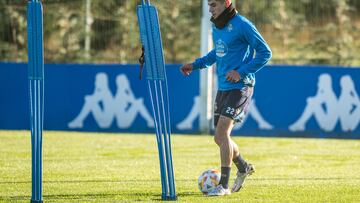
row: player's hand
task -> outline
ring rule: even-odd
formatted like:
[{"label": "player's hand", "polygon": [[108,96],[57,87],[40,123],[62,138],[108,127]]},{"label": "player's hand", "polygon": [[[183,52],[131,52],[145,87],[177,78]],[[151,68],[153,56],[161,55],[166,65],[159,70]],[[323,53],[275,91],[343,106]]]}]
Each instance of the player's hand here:
[{"label": "player's hand", "polygon": [[229,81],[235,83],[239,82],[240,80],[240,75],[237,71],[233,70],[229,72],[226,74],[226,78],[228,82]]},{"label": "player's hand", "polygon": [[189,63],[184,65],[180,68],[180,72],[185,76],[189,76],[191,73],[193,69],[193,67],[191,63]]}]

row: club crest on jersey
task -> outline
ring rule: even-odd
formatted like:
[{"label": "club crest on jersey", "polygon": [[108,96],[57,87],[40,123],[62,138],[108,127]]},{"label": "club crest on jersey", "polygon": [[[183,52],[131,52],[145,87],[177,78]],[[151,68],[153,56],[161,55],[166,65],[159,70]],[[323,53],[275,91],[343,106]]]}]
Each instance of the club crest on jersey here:
[{"label": "club crest on jersey", "polygon": [[230,22],[229,25],[227,27],[227,31],[230,32],[233,30],[233,26]]},{"label": "club crest on jersey", "polygon": [[228,48],[226,43],[220,39],[218,40],[217,40],[215,45],[216,49],[216,55],[219,57],[223,57],[227,54]]}]

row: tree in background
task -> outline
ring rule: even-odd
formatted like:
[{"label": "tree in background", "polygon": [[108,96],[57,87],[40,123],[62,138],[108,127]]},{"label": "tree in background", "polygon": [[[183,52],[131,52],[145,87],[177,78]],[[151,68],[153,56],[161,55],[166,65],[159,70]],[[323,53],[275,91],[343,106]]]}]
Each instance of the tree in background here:
[{"label": "tree in background", "polygon": [[[187,61],[191,61],[200,55],[200,33],[201,35],[200,27],[201,29],[200,22],[202,14],[201,11],[201,1],[195,1],[173,0],[166,3],[158,2],[154,1],[154,4],[157,6],[160,18],[160,24],[164,46],[164,53],[167,62],[180,63]],[[188,44],[193,45],[189,47]]]},{"label": "tree in background", "polygon": [[[333,0],[329,1],[323,2],[317,4],[318,7],[308,6],[305,13],[312,29],[309,29],[313,38],[305,48],[303,54],[308,58],[310,58],[309,62],[317,64],[348,65],[354,65],[354,53],[355,51],[353,47],[354,37],[354,30],[356,30],[356,26],[350,20],[350,12],[352,8],[347,0],[337,1],[339,0]],[[325,19],[324,16],[318,16],[314,19],[309,19],[312,14],[311,10],[315,8],[318,9],[318,14],[319,12],[328,14]]]},{"label": "tree in background", "polygon": [[68,61],[77,62],[82,56],[83,47],[81,43],[84,41],[84,19],[81,14],[83,11],[84,5],[82,1],[76,1],[70,2],[63,3],[55,3],[49,4],[45,3],[43,4],[44,14],[44,52],[45,62],[49,62]]},{"label": "tree in background", "polygon": [[[360,66],[360,56],[355,53],[360,53],[360,0],[330,0],[326,1],[314,0],[255,0],[236,0],[236,6],[240,13],[255,23],[272,48],[273,52],[272,63],[291,64],[320,64]],[[45,62],[60,63],[136,63],[141,51],[141,46],[138,31],[136,8],[141,2],[140,0],[47,0],[42,2],[44,7],[44,32]],[[181,63],[192,60],[200,54],[200,39],[201,1],[167,0],[160,1],[151,1],[158,9],[164,48],[165,59],[167,63]],[[1,0],[0,5],[0,61],[27,61],[26,6],[26,1],[20,0]],[[184,46],[189,43],[194,45],[190,47]],[[86,3],[90,3],[88,8]]]},{"label": "tree in background", "polygon": [[26,25],[26,9],[23,5],[18,2],[14,1],[10,7],[5,1],[0,1],[0,20],[1,18],[0,25],[0,59],[7,61],[14,61],[18,62],[23,61],[27,59],[27,52],[25,51],[26,45],[26,40],[27,36],[26,34],[27,30]]}]

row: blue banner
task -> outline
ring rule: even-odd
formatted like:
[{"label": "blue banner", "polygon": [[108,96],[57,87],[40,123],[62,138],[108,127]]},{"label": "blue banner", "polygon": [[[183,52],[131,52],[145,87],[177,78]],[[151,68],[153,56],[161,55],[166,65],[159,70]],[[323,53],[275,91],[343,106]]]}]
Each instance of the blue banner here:
[{"label": "blue banner", "polygon": [[[236,125],[233,134],[238,135],[263,136],[286,136],[348,138],[360,138],[360,100],[359,96],[360,86],[360,69],[335,67],[305,66],[277,66],[273,65],[266,67],[257,73],[254,97],[248,114],[243,124]],[[45,64],[45,101],[44,130],[69,130],[84,131],[154,133],[152,109],[147,88],[147,80],[139,80],[139,65],[98,64]],[[179,72],[180,65],[166,65],[167,71],[172,132],[177,133],[199,133],[199,107],[201,103],[199,99],[199,71],[195,71],[190,77],[183,77]],[[1,96],[0,115],[0,129],[29,129],[29,118],[27,68],[27,64],[7,63],[0,63],[0,88]]]}]

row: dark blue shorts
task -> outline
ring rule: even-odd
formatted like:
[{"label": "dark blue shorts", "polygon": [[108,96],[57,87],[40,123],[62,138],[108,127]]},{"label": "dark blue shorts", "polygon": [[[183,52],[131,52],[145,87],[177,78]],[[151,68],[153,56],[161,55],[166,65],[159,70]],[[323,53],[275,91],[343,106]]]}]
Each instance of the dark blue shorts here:
[{"label": "dark blue shorts", "polygon": [[253,87],[250,87],[246,86],[241,89],[237,89],[225,91],[218,91],[216,97],[214,107],[214,124],[216,128],[219,119],[221,115],[230,118],[234,120],[234,122],[242,122],[248,110],[251,100],[253,93]]}]

